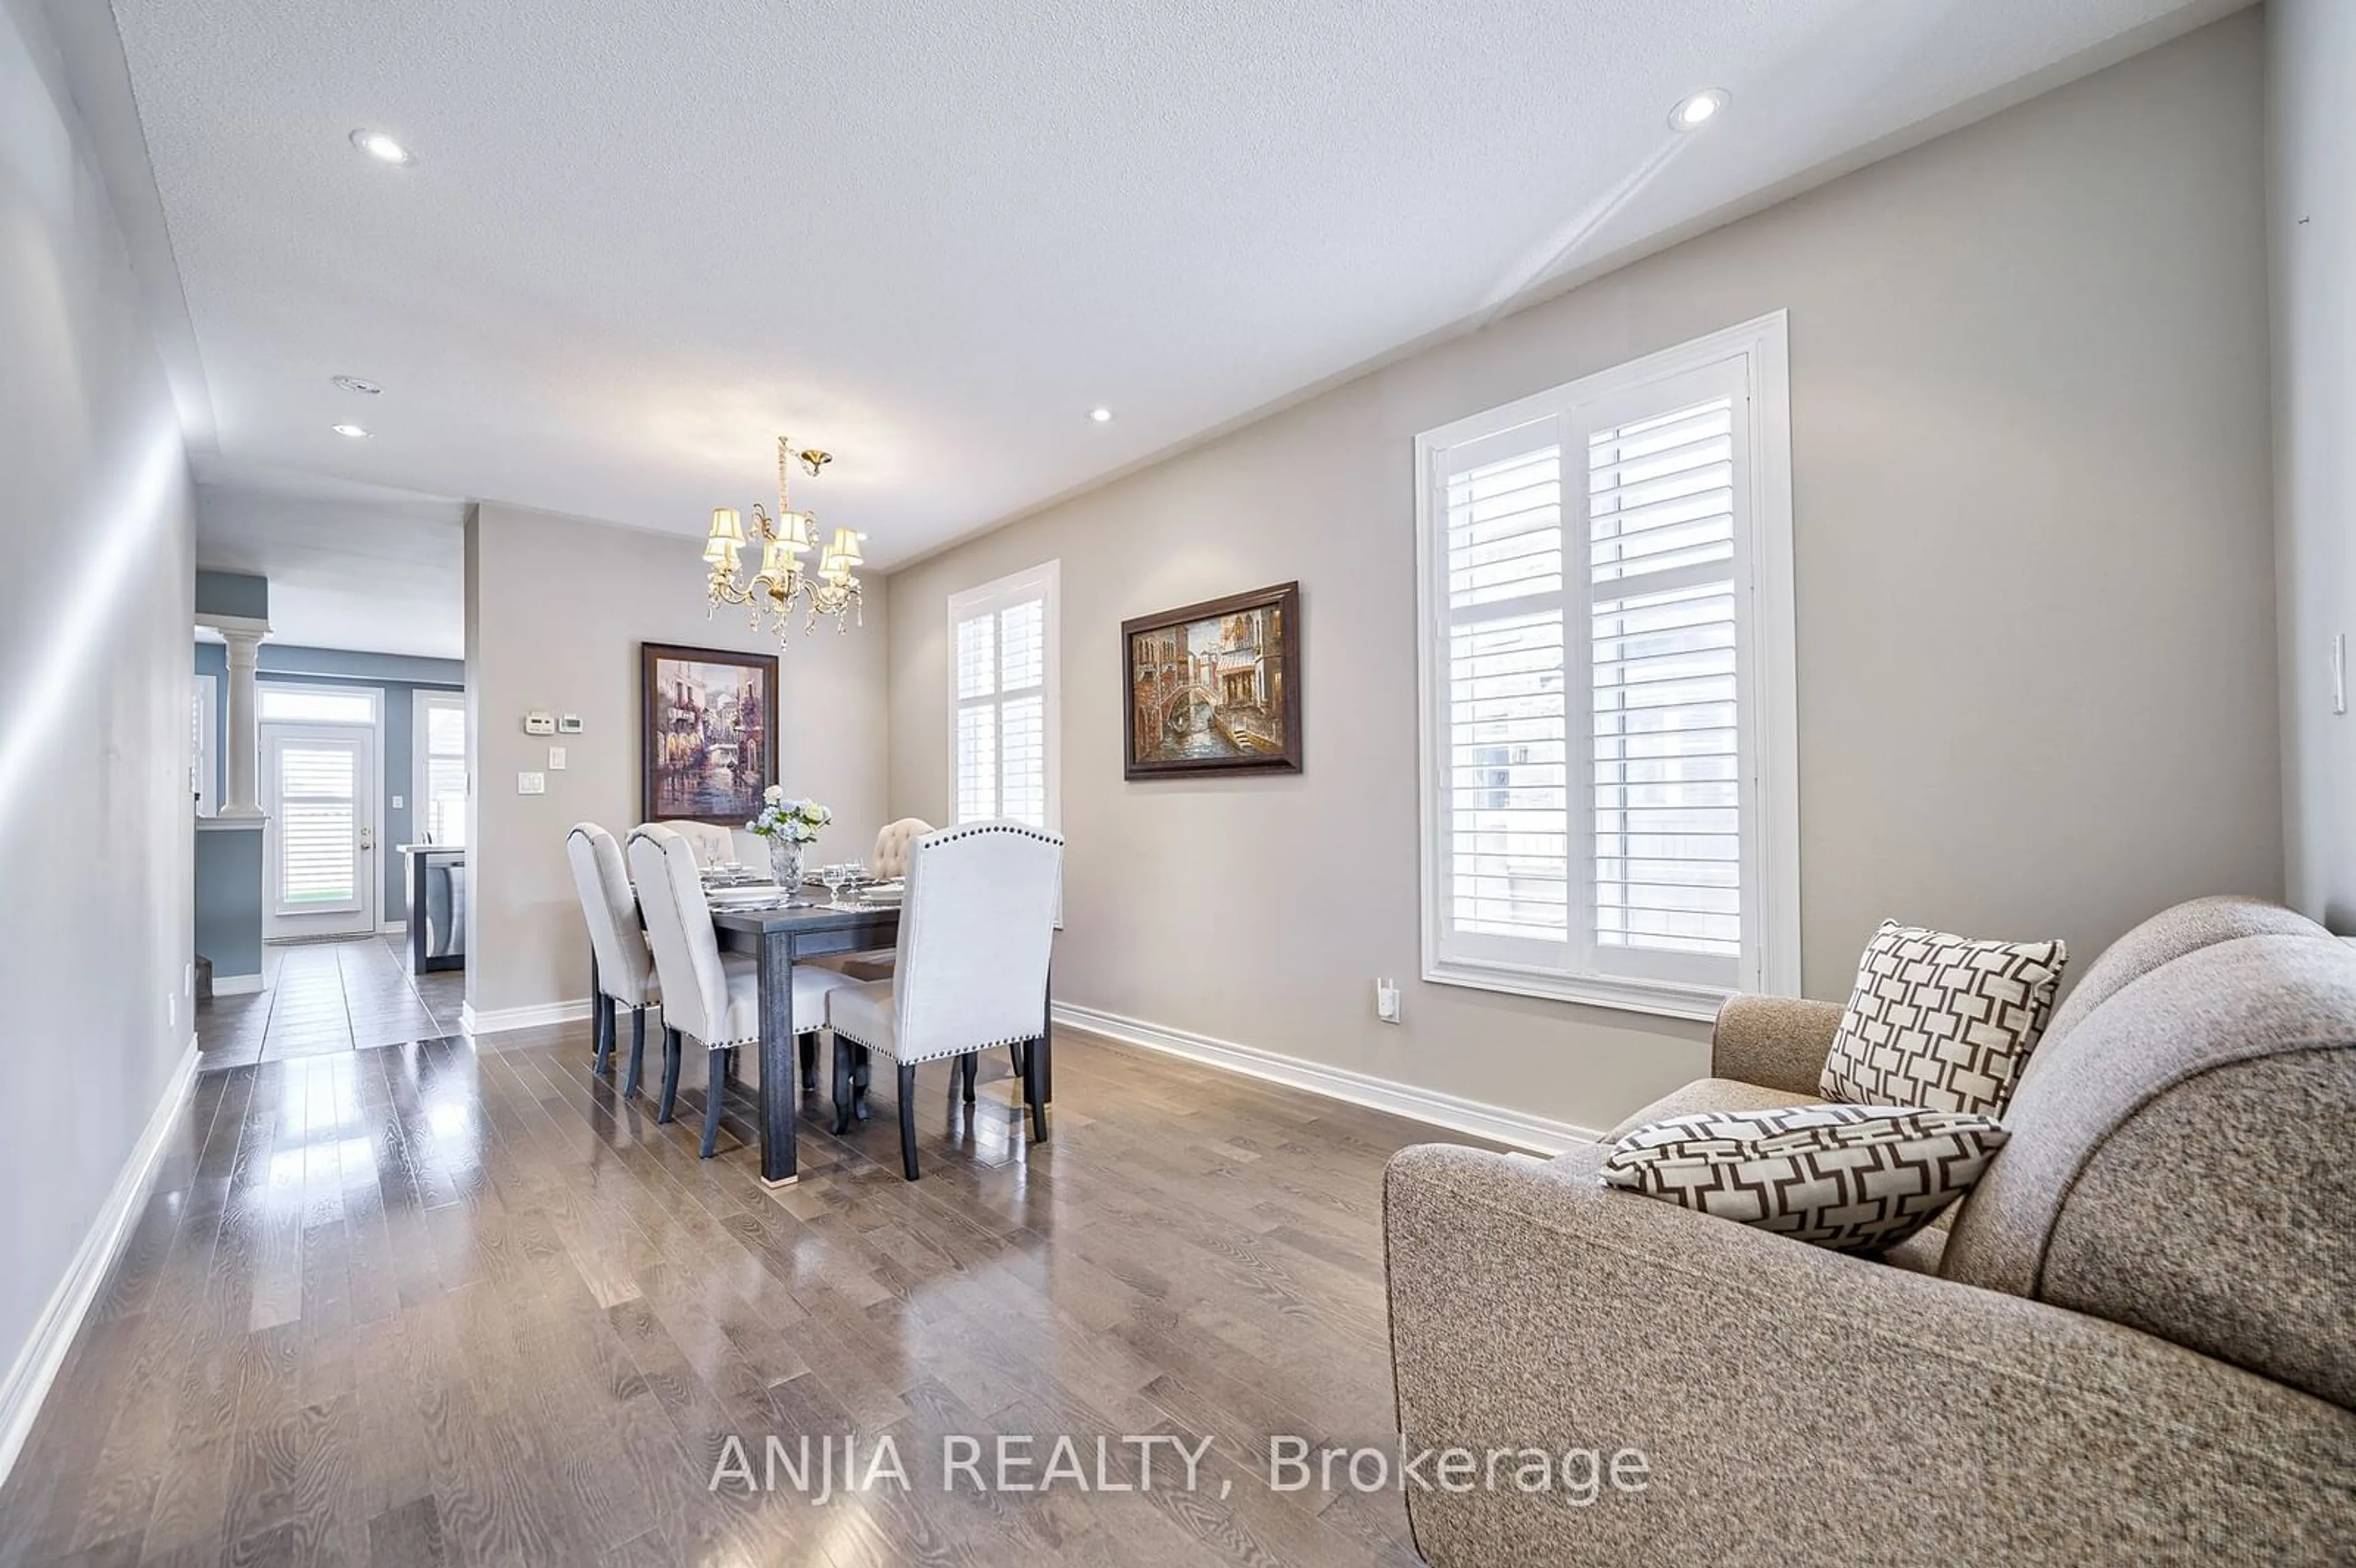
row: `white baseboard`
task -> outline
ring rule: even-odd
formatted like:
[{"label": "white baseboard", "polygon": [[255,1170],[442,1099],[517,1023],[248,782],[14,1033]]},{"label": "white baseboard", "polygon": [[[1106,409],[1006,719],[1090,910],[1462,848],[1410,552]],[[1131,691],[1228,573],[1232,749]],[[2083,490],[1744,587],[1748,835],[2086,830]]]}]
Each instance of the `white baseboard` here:
[{"label": "white baseboard", "polygon": [[196,1036],[190,1035],[185,1053],[106,1200],[0,1387],[0,1482],[4,1482],[21,1451],[46,1395],[145,1200],[159,1161],[196,1079],[199,1058]]},{"label": "white baseboard", "polygon": [[257,994],[264,988],[263,976],[257,973],[249,975],[222,976],[216,973],[211,983],[214,997]]},{"label": "white baseboard", "polygon": [[406,921],[391,921],[379,923],[378,931],[380,934],[390,935],[406,935],[408,928]]},{"label": "white baseboard", "polygon": [[1490,1140],[1551,1155],[1600,1138],[1595,1130],[1194,1033],[1060,1001],[1054,1006],[1054,1021],[1119,1040]]},{"label": "white baseboard", "polygon": [[470,1002],[462,1002],[460,1013],[461,1029],[470,1035],[492,1034],[584,1020],[591,1018],[591,999],[584,997],[536,1006],[477,1011]]}]

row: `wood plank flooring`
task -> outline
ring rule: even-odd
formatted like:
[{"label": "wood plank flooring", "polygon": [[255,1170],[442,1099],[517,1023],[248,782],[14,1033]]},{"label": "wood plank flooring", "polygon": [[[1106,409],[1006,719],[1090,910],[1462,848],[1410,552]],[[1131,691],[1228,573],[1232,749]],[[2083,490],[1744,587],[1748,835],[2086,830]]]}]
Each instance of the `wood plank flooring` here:
[{"label": "wood plank flooring", "polygon": [[204,1069],[406,1042],[458,1033],[465,977],[461,970],[411,976],[405,936],[375,934],[343,940],[272,944],[264,946],[262,992],[218,997],[198,1007],[196,1023]]},{"label": "wood plank flooring", "polygon": [[[669,1128],[589,1073],[586,1025],[474,1044],[461,1038],[259,1061],[203,1074],[158,1182],[0,1498],[0,1563],[804,1563],[821,1565],[1062,1563],[1413,1564],[1397,1495],[1270,1491],[1263,1480],[1269,1435],[1384,1444],[1394,1431],[1378,1224],[1380,1168],[1396,1147],[1440,1136],[1418,1125],[1061,1030],[1050,1143],[1027,1147],[1005,1052],[986,1061],[979,1107],[954,1104],[945,1066],[920,1074],[923,1181],[902,1182],[890,1089],[879,1084],[872,1118],[839,1140],[825,1133],[823,1099],[802,1114],[800,1185],[771,1192],[758,1183],[749,1099],[734,1093],[720,1158],[696,1159],[699,1099]],[[1098,1435],[1213,1439],[1195,1491],[1173,1488],[1174,1449],[1159,1452],[1153,1490],[980,1495],[940,1490],[943,1435],[999,1434],[1077,1436],[1094,1478]],[[862,1467],[890,1435],[912,1484],[830,1498],[710,1484],[733,1434],[760,1467],[767,1436],[856,1439]],[[1139,1480],[1134,1446],[1114,1445],[1109,1477]]]}]

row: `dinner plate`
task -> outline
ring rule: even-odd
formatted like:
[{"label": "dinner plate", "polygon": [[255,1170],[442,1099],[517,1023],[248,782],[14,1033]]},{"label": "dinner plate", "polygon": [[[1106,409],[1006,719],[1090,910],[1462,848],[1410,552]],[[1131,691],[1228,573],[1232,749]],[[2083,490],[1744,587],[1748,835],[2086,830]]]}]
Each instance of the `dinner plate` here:
[{"label": "dinner plate", "polygon": [[729,905],[756,903],[778,899],[785,892],[776,883],[758,883],[743,885],[713,887],[706,890],[707,901],[715,905]]}]

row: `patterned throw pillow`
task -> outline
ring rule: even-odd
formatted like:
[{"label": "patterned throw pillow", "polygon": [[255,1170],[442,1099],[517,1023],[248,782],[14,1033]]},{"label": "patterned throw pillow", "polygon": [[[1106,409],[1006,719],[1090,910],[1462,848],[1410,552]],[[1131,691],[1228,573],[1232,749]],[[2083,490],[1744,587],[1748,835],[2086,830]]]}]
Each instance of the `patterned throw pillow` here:
[{"label": "patterned throw pillow", "polygon": [[1829,1104],[1753,1112],[1696,1114],[1647,1124],[1621,1137],[1602,1165],[1602,1183],[1838,1251],[1868,1253],[1892,1246],[1914,1234],[1969,1189],[2007,1139],[2006,1130],[1990,1117],[1901,1107]]},{"label": "patterned throw pillow", "polygon": [[1820,1079],[1820,1092],[1834,1101],[1914,1105],[1937,1110],[2001,1115],[2047,1021],[2067,955],[2063,942],[2009,943],[1975,940],[1884,921],[1864,955],[1856,984]]}]

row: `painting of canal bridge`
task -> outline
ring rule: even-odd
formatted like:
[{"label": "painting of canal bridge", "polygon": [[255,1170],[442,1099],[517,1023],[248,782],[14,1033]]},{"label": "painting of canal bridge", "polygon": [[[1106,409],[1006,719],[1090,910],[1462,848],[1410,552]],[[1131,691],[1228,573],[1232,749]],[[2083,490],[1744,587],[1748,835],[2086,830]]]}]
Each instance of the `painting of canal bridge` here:
[{"label": "painting of canal bridge", "polygon": [[765,788],[776,779],[777,666],[776,656],[645,643],[642,647],[642,805],[645,821],[693,820],[740,827],[759,811]]},{"label": "painting of canal bridge", "polygon": [[1125,776],[1130,779],[1233,771],[1301,771],[1302,765],[1299,583],[1291,582],[1123,623],[1127,705]]}]

